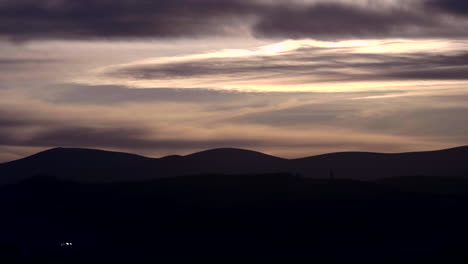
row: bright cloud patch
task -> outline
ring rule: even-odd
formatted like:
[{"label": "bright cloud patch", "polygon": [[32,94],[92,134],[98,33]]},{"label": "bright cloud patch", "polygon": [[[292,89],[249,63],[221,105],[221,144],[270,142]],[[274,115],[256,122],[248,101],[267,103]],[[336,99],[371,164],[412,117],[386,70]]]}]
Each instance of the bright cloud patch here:
[{"label": "bright cloud patch", "polygon": [[425,85],[421,82],[432,81],[426,86],[443,85],[456,85],[467,81],[468,53],[465,52],[468,46],[468,41],[418,40],[371,40],[332,42],[306,40],[294,41],[290,40],[261,47],[254,50],[223,50],[215,52],[185,56],[154,58],[127,64],[111,66],[98,69],[95,77],[77,81],[92,84],[122,84],[142,88],[167,87],[230,89],[253,91],[351,91],[385,89],[389,87],[412,87]]}]

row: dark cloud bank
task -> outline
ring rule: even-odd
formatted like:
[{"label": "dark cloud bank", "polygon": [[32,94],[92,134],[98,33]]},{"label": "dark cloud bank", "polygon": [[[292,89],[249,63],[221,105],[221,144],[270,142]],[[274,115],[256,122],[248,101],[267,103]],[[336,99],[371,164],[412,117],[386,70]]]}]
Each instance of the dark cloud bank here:
[{"label": "dark cloud bank", "polygon": [[318,38],[333,38],[395,36],[417,37],[438,36],[468,36],[468,30],[445,23],[441,16],[448,15],[463,16],[468,14],[467,4],[465,0],[427,0],[421,4],[411,1],[394,1],[402,4],[390,7],[360,6],[351,3],[347,4],[332,1],[312,4],[295,4],[291,1],[275,1],[271,3],[250,0],[160,0],[156,1],[136,0],[115,0],[111,1],[85,0],[1,0],[0,5],[0,35],[15,40],[44,39],[139,38],[143,37],[156,38],[193,37],[198,36],[235,34],[246,26],[254,35],[263,37]]},{"label": "dark cloud bank", "polygon": [[468,2],[463,0],[430,0],[427,2],[427,6],[439,9],[444,11],[447,12],[459,15],[463,15],[468,16]]}]

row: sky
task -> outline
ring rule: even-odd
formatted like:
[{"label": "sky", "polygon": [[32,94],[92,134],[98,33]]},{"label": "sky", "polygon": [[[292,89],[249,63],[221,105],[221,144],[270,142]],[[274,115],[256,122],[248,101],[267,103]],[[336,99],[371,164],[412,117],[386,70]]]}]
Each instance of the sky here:
[{"label": "sky", "polygon": [[250,149],[286,158],[294,158],[339,151],[399,152],[433,150],[468,144],[468,1],[462,0],[124,0],[0,0],[0,162],[11,161],[52,147],[78,147],[130,152],[153,157],[194,152],[214,148],[230,147]]}]

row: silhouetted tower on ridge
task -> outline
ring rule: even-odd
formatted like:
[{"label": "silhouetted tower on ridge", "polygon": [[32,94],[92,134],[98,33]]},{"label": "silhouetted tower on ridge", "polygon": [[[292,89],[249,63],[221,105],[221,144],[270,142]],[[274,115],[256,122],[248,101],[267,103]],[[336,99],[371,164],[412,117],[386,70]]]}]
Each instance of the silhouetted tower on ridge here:
[{"label": "silhouetted tower on ridge", "polygon": [[330,168],[329,171],[329,179],[330,181],[334,181],[335,179],[335,177],[333,169]]}]

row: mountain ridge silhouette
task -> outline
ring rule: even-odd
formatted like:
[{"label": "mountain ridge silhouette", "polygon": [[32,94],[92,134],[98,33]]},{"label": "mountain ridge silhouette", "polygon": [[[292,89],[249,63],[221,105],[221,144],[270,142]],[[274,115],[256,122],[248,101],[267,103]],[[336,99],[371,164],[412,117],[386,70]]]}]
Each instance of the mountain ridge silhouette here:
[{"label": "mountain ridge silhouette", "polygon": [[275,173],[283,172],[294,173],[313,178],[328,178],[332,169],[335,177],[348,179],[369,180],[391,177],[406,176],[445,176],[468,177],[468,145],[442,150],[399,153],[347,152],[338,152],[293,159],[286,159],[250,150],[231,148],[219,148],[202,151],[183,156],[174,155],[158,158],[152,158],[129,153],[83,148],[52,148],[21,159],[0,164],[0,183],[9,183],[40,174],[46,174],[81,181],[110,181],[143,180],[211,173],[224,174],[242,174]]}]

